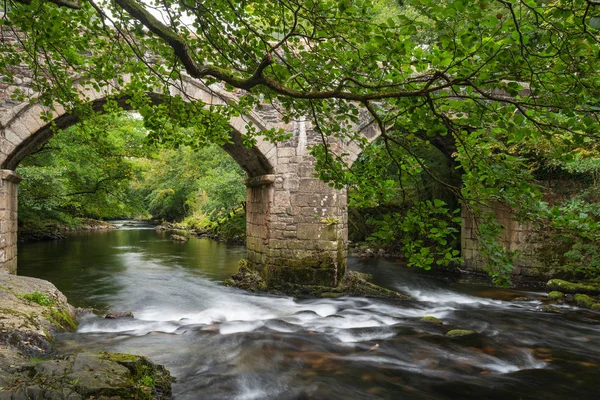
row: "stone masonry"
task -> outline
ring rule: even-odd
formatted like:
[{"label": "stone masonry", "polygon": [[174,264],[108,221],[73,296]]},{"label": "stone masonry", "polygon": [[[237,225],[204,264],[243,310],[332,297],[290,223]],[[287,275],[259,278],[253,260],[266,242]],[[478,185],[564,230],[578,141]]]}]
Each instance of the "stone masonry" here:
[{"label": "stone masonry", "polygon": [[[492,210],[497,220],[503,226],[503,232],[500,242],[506,250],[517,251],[513,274],[517,278],[544,278],[553,275],[550,267],[540,256],[543,252],[542,248],[547,245],[546,240],[531,224],[518,221],[513,211],[501,204],[495,204]],[[461,240],[461,255],[464,261],[464,268],[469,271],[482,272],[486,262],[481,254],[478,240],[476,220],[468,209],[463,206],[462,211]]]},{"label": "stone masonry", "polygon": [[[347,207],[346,190],[336,190],[314,177],[314,159],[306,153],[307,137],[301,133],[290,140],[277,146],[277,162],[273,174],[250,178],[246,182],[247,188],[247,258],[249,265],[260,273],[270,286],[283,282],[294,284],[306,284],[335,287],[346,273],[347,239]],[[312,136],[308,134],[309,143]]]},{"label": "stone masonry", "polygon": [[9,170],[0,170],[0,273],[3,270],[16,275],[17,267],[17,211],[18,207],[17,200],[17,186],[21,179],[18,175]]}]

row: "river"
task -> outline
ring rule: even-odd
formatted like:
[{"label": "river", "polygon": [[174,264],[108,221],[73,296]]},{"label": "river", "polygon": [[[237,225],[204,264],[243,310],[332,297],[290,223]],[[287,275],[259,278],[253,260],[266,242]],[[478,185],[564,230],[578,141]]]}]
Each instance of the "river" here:
[{"label": "river", "polygon": [[[393,261],[350,258],[349,268],[372,274],[379,284],[412,295],[413,301],[388,301],[354,298],[298,300],[288,297],[253,294],[222,286],[218,283],[233,274],[245,252],[244,246],[227,245],[207,239],[192,239],[185,243],[168,240],[167,235],[142,226],[124,227],[118,230],[72,234],[66,240],[25,244],[19,247],[19,274],[38,277],[53,282],[75,306],[107,311],[133,311],[135,319],[108,320],[91,314],[81,320],[77,333],[58,335],[56,344],[61,351],[102,350],[145,355],[166,366],[177,379],[173,386],[175,399],[596,399],[600,398],[600,313],[562,305],[557,313],[542,312],[544,293],[502,289],[409,269]],[[476,330],[474,337],[450,338],[444,333],[455,328]],[[419,321],[423,316],[434,316],[445,322],[442,326]],[[528,296],[529,301],[512,301],[519,296]]]}]

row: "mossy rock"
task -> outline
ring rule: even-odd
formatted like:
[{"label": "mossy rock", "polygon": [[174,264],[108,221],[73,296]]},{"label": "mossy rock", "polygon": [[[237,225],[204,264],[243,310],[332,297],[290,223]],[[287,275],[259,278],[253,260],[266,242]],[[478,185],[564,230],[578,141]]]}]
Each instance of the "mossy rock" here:
[{"label": "mossy rock", "polygon": [[463,337],[472,336],[476,335],[476,332],[472,330],[456,329],[454,329],[447,332],[445,336],[453,338],[459,337]]},{"label": "mossy rock", "polygon": [[591,308],[593,311],[597,311],[600,312],[600,303],[596,303],[594,304],[593,304]]},{"label": "mossy rock", "polygon": [[591,309],[593,305],[597,303],[597,301],[593,298],[587,295],[583,294],[575,294],[574,297],[575,304],[580,307],[589,308]]},{"label": "mossy rock", "polygon": [[253,292],[261,292],[267,290],[267,285],[258,272],[251,269],[248,265],[247,260],[241,259],[239,265],[239,269],[237,273],[222,283],[226,286],[234,287]]},{"label": "mossy rock", "polygon": [[442,325],[443,323],[441,320],[435,317],[431,316],[425,316],[419,320],[422,322],[424,322],[437,325]]},{"label": "mossy rock", "polygon": [[226,286],[235,287],[254,292],[265,292],[280,295],[286,295],[303,298],[334,298],[344,296],[352,296],[391,299],[409,299],[410,297],[398,292],[378,286],[368,281],[370,275],[352,271],[348,271],[340,284],[335,287],[324,285],[304,285],[287,282],[283,282],[269,285],[264,281],[259,273],[248,266],[247,260],[241,260],[238,272],[230,278],[222,282]]},{"label": "mossy rock", "polygon": [[550,305],[545,305],[540,309],[542,312],[555,313],[560,313],[560,311],[554,307]]},{"label": "mossy rock", "polygon": [[548,293],[547,299],[550,301],[563,301],[565,297],[564,293],[563,293],[559,291],[552,291]]},{"label": "mossy rock", "polygon": [[559,279],[553,279],[547,282],[548,289],[554,291],[559,291],[565,293],[577,294],[600,295],[600,285],[594,284],[574,283]]}]

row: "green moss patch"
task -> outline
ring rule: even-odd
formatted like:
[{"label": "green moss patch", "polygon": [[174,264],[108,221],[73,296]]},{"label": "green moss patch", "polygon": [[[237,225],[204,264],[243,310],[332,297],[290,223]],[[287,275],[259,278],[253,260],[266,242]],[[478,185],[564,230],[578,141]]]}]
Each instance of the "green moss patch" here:
[{"label": "green moss patch", "polygon": [[223,282],[224,285],[255,292],[266,292],[274,294],[287,295],[298,297],[310,297],[332,298],[344,296],[352,296],[393,299],[409,299],[410,297],[392,290],[381,287],[369,282],[370,276],[365,274],[352,271],[348,271],[340,284],[335,287],[328,285],[313,285],[297,284],[292,281],[286,280],[275,283],[268,284],[262,278],[258,272],[250,268],[246,260],[241,260],[239,271],[229,279]]},{"label": "green moss patch", "polygon": [[551,301],[561,301],[563,300],[565,296],[564,293],[563,293],[559,291],[552,291],[548,293],[547,299]]},{"label": "green moss patch", "polygon": [[441,320],[435,317],[431,316],[425,316],[419,320],[422,322],[424,322],[438,325],[442,325],[443,323]]},{"label": "green moss patch", "polygon": [[547,289],[554,291],[559,291],[565,293],[577,294],[578,293],[592,295],[600,295],[600,285],[595,284],[591,284],[575,283],[559,279],[553,279],[547,282]]},{"label": "green moss patch", "polygon": [[476,335],[476,332],[472,330],[454,329],[446,333],[446,336],[449,337],[455,338],[456,337],[464,337]]},{"label": "green moss patch", "polygon": [[54,305],[54,301],[50,297],[43,293],[36,290],[34,292],[30,293],[19,294],[16,296],[31,302],[32,302],[42,306],[50,306]]},{"label": "green moss patch", "polygon": [[575,294],[574,297],[575,304],[581,307],[590,308],[597,302],[596,300],[589,296],[584,294]]},{"label": "green moss patch", "polygon": [[77,322],[68,310],[63,309],[51,308],[43,313],[46,318],[54,325],[58,328],[59,331],[72,332],[76,331],[78,326]]}]

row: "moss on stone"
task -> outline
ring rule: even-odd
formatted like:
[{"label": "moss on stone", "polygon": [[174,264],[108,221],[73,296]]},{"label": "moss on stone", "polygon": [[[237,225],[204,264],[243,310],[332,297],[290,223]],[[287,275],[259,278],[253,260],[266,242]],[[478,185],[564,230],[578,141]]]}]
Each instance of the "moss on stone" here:
[{"label": "moss on stone", "polygon": [[597,301],[591,297],[587,295],[579,293],[574,295],[574,300],[576,304],[577,305],[581,307],[590,308],[591,310],[592,307]]},{"label": "moss on stone", "polygon": [[74,317],[68,310],[55,308],[51,308],[43,313],[46,318],[58,328],[63,331],[69,332],[73,332],[77,330],[78,324]]},{"label": "moss on stone", "polygon": [[[343,296],[354,296],[378,298],[409,299],[409,296],[384,288],[368,282],[369,275],[352,271],[348,271],[342,281],[337,286],[333,286],[330,269],[323,269],[322,272],[328,276],[322,280],[327,284],[316,285],[304,284],[300,282],[306,282],[305,269],[281,268],[267,272],[269,274],[277,273],[278,279],[269,279],[267,283],[258,272],[249,267],[246,260],[241,260],[239,272],[223,282],[224,286],[230,286],[254,292],[265,292],[282,295],[288,295],[298,297],[320,297],[333,298]],[[318,276],[319,268],[311,271],[313,279]]]},{"label": "moss on stone", "polygon": [[253,292],[267,291],[267,285],[258,272],[249,267],[247,260],[243,259],[239,263],[239,269],[237,273],[222,283],[226,286],[234,287]]},{"label": "moss on stone", "polygon": [[173,379],[170,374],[163,366],[155,364],[144,357],[129,354],[101,352],[100,354],[102,359],[117,363],[127,368],[131,374],[129,386],[134,388],[136,392],[136,398],[143,399],[170,398],[171,392],[171,383]]},{"label": "moss on stone", "polygon": [[443,323],[441,320],[435,317],[431,316],[425,316],[419,320],[422,322],[424,322],[438,325],[442,325]]},{"label": "moss on stone", "polygon": [[446,334],[447,337],[460,337],[471,336],[476,334],[476,332],[472,330],[456,329],[455,329],[448,331]]},{"label": "moss on stone", "polygon": [[574,283],[559,279],[551,279],[547,284],[548,289],[554,291],[560,291],[564,293],[568,293],[575,294],[579,293],[584,294],[589,294],[593,295],[600,294],[600,285],[594,284]]},{"label": "moss on stone", "polygon": [[596,303],[592,305],[591,309],[594,311],[599,311],[600,313],[600,303]]},{"label": "moss on stone", "polygon": [[547,299],[551,301],[561,301],[563,300],[565,296],[564,293],[563,293],[559,291],[552,291],[548,293]]}]

